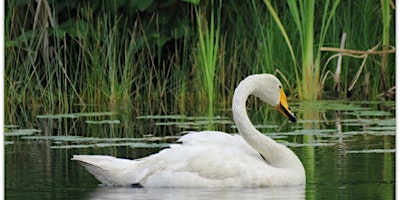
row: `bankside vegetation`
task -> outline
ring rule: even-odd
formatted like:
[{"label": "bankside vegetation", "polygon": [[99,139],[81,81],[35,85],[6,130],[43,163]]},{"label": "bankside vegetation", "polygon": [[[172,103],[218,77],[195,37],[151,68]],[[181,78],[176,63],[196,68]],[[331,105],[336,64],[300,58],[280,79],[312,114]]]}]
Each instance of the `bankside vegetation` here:
[{"label": "bankside vegetation", "polygon": [[393,100],[395,91],[394,4],[391,0],[342,1],[294,0],[281,1],[257,0],[243,1],[147,0],[82,1],[40,0],[36,1],[22,0],[5,1],[6,18],[5,25],[5,124],[16,124],[35,120],[36,115],[55,113],[71,113],[91,110],[104,111],[119,109],[137,115],[184,114],[206,110],[211,116],[217,109],[229,109],[233,91],[239,81],[251,73],[274,73],[281,79],[287,94],[292,100],[340,99],[359,100]]}]

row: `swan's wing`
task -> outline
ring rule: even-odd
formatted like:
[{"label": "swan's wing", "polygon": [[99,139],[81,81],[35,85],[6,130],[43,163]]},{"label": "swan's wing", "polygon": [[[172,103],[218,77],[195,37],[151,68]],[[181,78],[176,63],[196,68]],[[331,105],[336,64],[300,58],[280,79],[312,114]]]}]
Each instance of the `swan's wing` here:
[{"label": "swan's wing", "polygon": [[[165,168],[150,175],[143,180],[145,185],[159,185],[186,186],[198,185],[205,186],[250,186],[250,184],[260,185],[260,180],[265,180],[272,175],[265,169],[269,167],[264,161],[260,155],[245,142],[241,136],[237,135],[232,135],[221,132],[209,131],[193,132],[184,136],[178,140],[181,144],[171,145],[171,148],[163,150],[158,154],[153,155],[156,159],[165,161]],[[149,163],[153,162],[149,157]]]},{"label": "swan's wing", "polygon": [[111,156],[91,155],[74,155],[72,160],[78,161],[78,163],[85,167],[85,169],[93,175],[98,180],[103,184],[107,185],[124,186],[129,186],[135,183],[139,180],[148,174],[152,170],[158,169],[158,166],[156,164],[150,165],[146,168],[137,168],[139,161],[126,159],[116,158]]},{"label": "swan's wing", "polygon": [[74,156],[73,159],[78,161],[103,184],[107,184],[127,186],[138,183],[145,186],[177,186],[181,187],[202,186],[240,186],[252,184],[260,184],[256,182],[267,178],[271,175],[263,170],[268,166],[257,152],[253,149],[238,135],[230,135],[225,133],[212,131],[204,131],[202,132],[192,132],[182,137],[178,140],[179,144],[173,144],[168,148],[163,150],[156,154],[136,160],[119,159],[108,156]]}]

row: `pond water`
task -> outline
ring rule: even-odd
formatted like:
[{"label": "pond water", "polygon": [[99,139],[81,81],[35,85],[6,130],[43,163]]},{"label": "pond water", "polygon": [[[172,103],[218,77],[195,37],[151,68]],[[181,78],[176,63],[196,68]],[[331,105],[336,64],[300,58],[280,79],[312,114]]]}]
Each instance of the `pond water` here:
[{"label": "pond water", "polygon": [[[349,102],[321,101],[323,102],[295,103],[290,105],[300,120],[296,123],[290,123],[286,121],[272,109],[249,110],[249,113],[256,113],[250,117],[260,131],[288,146],[298,155],[306,170],[307,182],[305,186],[291,187],[247,188],[197,188],[193,189],[181,188],[124,188],[99,186],[99,182],[70,158],[75,154],[103,154],[126,158],[139,158],[159,151],[188,131],[204,128],[206,117],[166,116],[141,116],[133,118],[132,123],[139,123],[140,130],[148,130],[143,138],[117,137],[122,134],[116,126],[124,126],[124,120],[107,113],[100,120],[94,121],[81,115],[76,117],[70,115],[58,116],[52,120],[71,119],[75,121],[83,121],[107,132],[113,132],[113,135],[107,134],[103,136],[50,136],[49,132],[34,129],[22,130],[15,127],[6,125],[10,131],[5,134],[5,199],[204,199],[394,199],[395,189],[395,102]],[[215,129],[235,133],[236,129],[231,122],[229,112],[221,117],[214,117]],[[42,120],[50,120],[48,116],[38,116]],[[153,130],[147,129],[145,125],[159,128]],[[161,136],[156,134],[157,131],[164,131]],[[171,134],[172,130],[180,134]]]}]

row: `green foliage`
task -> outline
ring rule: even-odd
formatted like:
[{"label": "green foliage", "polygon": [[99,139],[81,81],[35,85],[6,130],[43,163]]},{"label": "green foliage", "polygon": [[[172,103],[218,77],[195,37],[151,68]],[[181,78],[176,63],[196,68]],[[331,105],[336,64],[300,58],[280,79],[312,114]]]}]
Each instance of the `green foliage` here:
[{"label": "green foliage", "polygon": [[[346,49],[367,51],[382,41],[382,50],[389,49],[394,42],[394,20],[390,20],[393,12],[389,1],[378,2],[370,0],[361,5],[352,1],[309,1],[265,2],[256,0],[240,2],[231,1],[159,0],[77,1],[34,1],[6,1],[5,42],[5,110],[6,124],[16,124],[34,121],[35,115],[82,112],[97,112],[119,110],[135,115],[168,114],[178,114],[189,115],[197,112],[208,115],[217,115],[222,111],[213,108],[229,109],[233,92],[238,82],[248,75],[256,73],[276,73],[291,99],[338,98],[332,91],[335,81],[329,74],[335,69],[334,62],[328,62],[333,53],[319,51],[322,46],[339,47],[341,34],[347,32]],[[340,79],[342,87],[339,97],[353,99],[378,99],[385,96],[390,97],[389,91],[395,84],[395,63],[393,54],[369,55],[352,90],[348,91],[349,86],[363,61],[353,57],[343,57]],[[259,107],[257,101],[251,101],[250,106]],[[385,82],[381,82],[381,77],[386,77]],[[322,83],[321,77],[327,75]],[[32,123],[24,126],[36,126]]]},{"label": "green foliage", "polygon": [[[214,116],[215,84],[215,76],[217,65],[219,49],[220,37],[220,21],[221,15],[222,1],[220,0],[217,6],[217,11],[211,10],[211,16],[209,20],[205,16],[207,15],[203,10],[195,9],[196,13],[196,19],[198,30],[198,49],[196,57],[197,61],[200,71],[202,81],[200,85],[206,91],[208,103],[208,116]],[[211,8],[215,8],[214,0],[211,0]],[[212,129],[212,124],[210,123],[209,129]]]},{"label": "green foliage", "polygon": [[[299,34],[300,47],[301,51],[301,59],[297,59],[295,57],[292,45],[284,27],[274,8],[268,0],[264,1],[275,21],[278,25],[291,53],[294,64],[294,69],[296,76],[297,84],[302,86],[299,89],[299,97],[302,99],[317,99],[318,89],[314,88],[319,85],[320,71],[320,57],[321,55],[319,50],[324,43],[325,37],[331,20],[340,1],[336,0],[331,7],[330,5],[330,1],[325,1],[323,16],[322,18],[319,42],[317,44],[317,51],[314,50],[315,43],[314,40],[315,34],[314,30],[315,22],[314,18],[315,14],[314,10],[316,5],[315,1],[311,0],[300,1],[290,0],[287,1],[290,13],[295,24],[296,30]],[[301,61],[301,80],[300,78],[296,62],[299,60]]]}]

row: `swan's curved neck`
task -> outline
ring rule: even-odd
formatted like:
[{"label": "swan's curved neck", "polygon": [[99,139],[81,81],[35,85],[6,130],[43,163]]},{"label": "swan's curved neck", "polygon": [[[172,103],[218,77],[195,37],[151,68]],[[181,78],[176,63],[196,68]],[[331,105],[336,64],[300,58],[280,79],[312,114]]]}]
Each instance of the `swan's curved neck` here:
[{"label": "swan's curved neck", "polygon": [[273,166],[278,167],[284,167],[290,163],[290,159],[293,159],[293,156],[297,158],[294,153],[284,146],[275,142],[275,141],[265,135],[261,133],[254,127],[249,118],[247,114],[246,107],[246,102],[250,94],[252,94],[257,84],[251,82],[242,81],[236,89],[234,95],[232,105],[233,117],[238,130],[240,134],[248,144],[252,147],[263,156],[267,163]]}]

